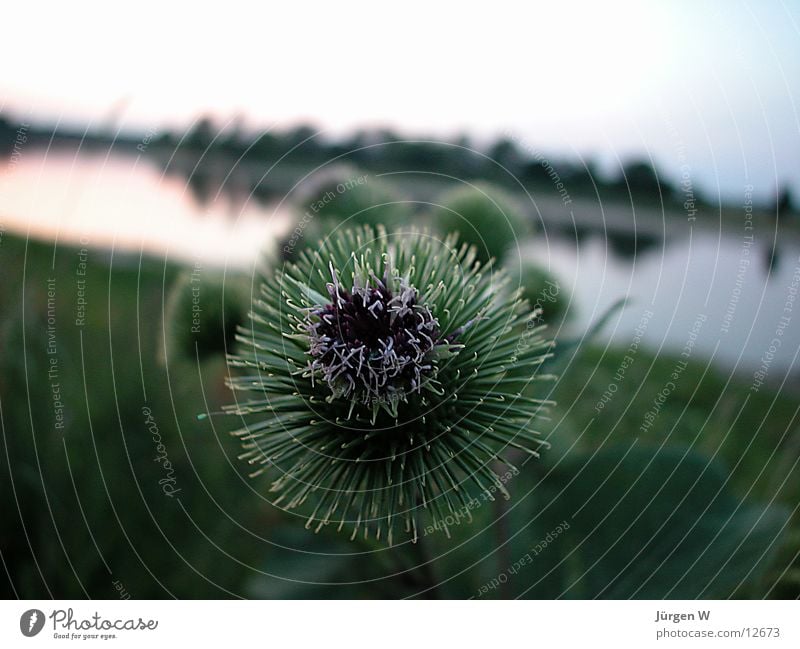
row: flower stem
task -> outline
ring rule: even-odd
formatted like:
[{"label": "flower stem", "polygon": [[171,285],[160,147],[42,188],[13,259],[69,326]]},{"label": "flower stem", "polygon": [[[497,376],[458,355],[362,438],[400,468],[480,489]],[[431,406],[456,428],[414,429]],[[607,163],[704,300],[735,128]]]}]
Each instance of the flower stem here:
[{"label": "flower stem", "polygon": [[416,556],[415,561],[417,564],[414,570],[416,585],[422,589],[418,596],[424,599],[441,599],[441,592],[437,575],[434,566],[434,561],[431,557],[424,537],[420,537],[412,546],[415,550]]}]

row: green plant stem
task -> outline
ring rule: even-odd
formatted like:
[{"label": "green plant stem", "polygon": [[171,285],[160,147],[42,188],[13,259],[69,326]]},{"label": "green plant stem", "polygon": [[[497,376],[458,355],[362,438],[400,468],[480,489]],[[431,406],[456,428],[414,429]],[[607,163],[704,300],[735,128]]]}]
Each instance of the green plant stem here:
[{"label": "green plant stem", "polygon": [[427,543],[423,537],[420,537],[415,544],[411,544],[415,549],[416,559],[417,565],[414,570],[416,585],[424,590],[418,595],[425,599],[441,599],[441,592],[433,561],[428,550]]}]

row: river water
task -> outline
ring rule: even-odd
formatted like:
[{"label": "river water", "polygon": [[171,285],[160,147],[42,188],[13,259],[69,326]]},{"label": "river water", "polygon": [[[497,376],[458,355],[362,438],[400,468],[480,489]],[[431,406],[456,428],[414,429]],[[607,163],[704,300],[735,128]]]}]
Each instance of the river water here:
[{"label": "river water", "polygon": [[[710,228],[688,227],[685,236],[674,236],[633,256],[623,256],[603,238],[540,237],[521,251],[537,258],[554,273],[571,298],[571,331],[584,331],[618,299],[628,296],[628,305],[610,320],[599,336],[624,348],[640,340],[653,351],[683,352],[710,360],[722,367],[763,374],[771,382],[795,371],[800,345],[800,308],[796,297],[800,280],[800,243],[796,237],[776,237],[774,225],[757,224],[752,231],[734,227],[724,235]],[[116,252],[143,253],[182,262],[197,262],[246,271],[269,243],[292,228],[286,207],[227,194],[199,199],[182,177],[165,175],[147,157],[30,151],[10,165],[0,168],[0,225],[11,233],[65,243],[111,248]]]},{"label": "river water", "polygon": [[199,200],[183,178],[165,174],[146,157],[80,153],[26,151],[15,165],[0,172],[0,215],[7,230],[36,238],[95,247],[112,247],[119,252],[142,252],[164,256],[171,260],[191,262],[200,260],[207,264],[242,269],[250,267],[268,241],[288,229],[289,221],[286,211],[241,197],[235,198],[224,192],[213,200]]}]

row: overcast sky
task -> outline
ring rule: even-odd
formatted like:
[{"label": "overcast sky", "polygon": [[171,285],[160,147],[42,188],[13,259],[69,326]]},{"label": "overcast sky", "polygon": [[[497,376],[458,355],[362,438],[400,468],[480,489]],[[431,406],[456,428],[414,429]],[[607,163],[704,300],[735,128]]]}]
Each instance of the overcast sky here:
[{"label": "overcast sky", "polygon": [[0,113],[11,116],[101,124],[113,116],[126,126],[144,128],[185,124],[203,112],[225,119],[241,113],[253,127],[289,126],[303,119],[334,135],[368,125],[392,126],[405,134],[447,136],[463,130],[481,137],[508,132],[547,154],[597,156],[605,161],[649,153],[669,175],[677,176],[683,163],[710,194],[720,190],[727,199],[737,201],[749,181],[765,197],[780,183],[790,181],[800,197],[800,1],[599,2],[550,2],[528,8],[526,3],[493,1],[475,6],[410,1],[384,8],[377,3],[282,4],[268,10],[249,0],[177,5],[149,0],[133,2],[123,12],[113,3],[20,3],[4,12],[0,54]]}]

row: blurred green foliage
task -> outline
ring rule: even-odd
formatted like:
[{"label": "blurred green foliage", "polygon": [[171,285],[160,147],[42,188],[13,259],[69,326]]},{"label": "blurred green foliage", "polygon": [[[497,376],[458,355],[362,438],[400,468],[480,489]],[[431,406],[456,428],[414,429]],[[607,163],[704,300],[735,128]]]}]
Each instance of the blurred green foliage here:
[{"label": "blurred green foliage", "polygon": [[[522,259],[520,266],[519,285],[523,292],[522,297],[528,300],[531,307],[542,309],[542,320],[548,324],[553,332],[556,332],[565,320],[570,306],[571,298],[566,288],[553,274],[549,272],[532,259]],[[509,270],[513,280],[514,271],[513,266]]]},{"label": "blurred green foliage", "polygon": [[[598,414],[594,408],[622,361],[623,352],[585,347],[564,359],[551,396],[559,401],[543,433],[553,446],[539,461],[516,458],[521,472],[507,483],[513,500],[475,504],[470,522],[456,512],[448,531],[432,530],[416,545],[406,543],[390,548],[326,528],[317,536],[303,527],[305,521],[269,505],[266,480],[250,480],[237,457],[240,445],[225,433],[235,422],[212,417],[198,422],[197,413],[216,410],[231,397],[225,386],[224,344],[213,332],[200,354],[191,354],[193,339],[171,329],[191,324],[191,278],[171,264],[89,250],[85,277],[86,320],[76,327],[78,252],[73,248],[24,242],[4,234],[0,247],[4,281],[0,287],[0,424],[2,435],[0,549],[7,579],[2,580],[4,597],[117,597],[116,581],[134,598],[207,597],[342,598],[428,596],[467,597],[798,597],[800,566],[795,555],[800,526],[795,510],[800,492],[796,399],[766,391],[748,395],[748,386],[693,361],[647,432],[638,431],[643,416],[672,370],[676,359],[639,352],[616,396]],[[207,274],[201,300],[219,301],[220,313],[237,313],[238,288],[228,293],[235,303],[225,306],[217,277]],[[65,418],[63,430],[56,428],[52,384],[57,381]],[[49,353],[48,316],[55,316],[55,355]],[[224,333],[209,301],[205,323]],[[55,278],[53,312],[48,314],[48,279]],[[163,483],[172,475],[176,492],[168,496]],[[537,546],[541,550],[525,565],[519,562]],[[249,288],[251,278],[232,278]]]},{"label": "blurred green foliage", "polygon": [[172,362],[204,360],[230,352],[234,343],[236,329],[246,321],[251,288],[249,281],[241,276],[209,269],[196,268],[180,271],[167,294],[164,323],[165,339],[164,350],[167,359]]},{"label": "blurred green foliage", "polygon": [[[3,307],[0,389],[3,456],[0,478],[3,516],[0,547],[11,578],[3,586],[4,595],[24,597],[117,597],[112,581],[118,580],[132,597],[224,597],[239,591],[247,569],[235,561],[220,561],[220,556],[255,557],[261,553],[261,540],[238,526],[259,530],[270,524],[272,510],[259,498],[243,499],[235,484],[249,488],[225,436],[196,421],[196,413],[216,407],[227,394],[222,382],[226,368],[221,354],[200,363],[163,364],[163,289],[176,281],[176,269],[154,261],[114,256],[113,267],[108,253],[90,251],[85,275],[86,323],[75,326],[79,256],[73,248],[48,246],[4,237],[0,253],[4,276],[0,297]],[[162,443],[179,493],[169,497],[160,482],[169,478],[157,444]],[[55,427],[52,384],[57,383],[65,417],[63,431]],[[52,314],[48,314],[48,279],[56,278]],[[156,428],[146,425],[145,407],[152,413]],[[54,331],[48,332],[48,315],[55,317]],[[55,354],[48,354],[48,340],[55,340]],[[52,359],[56,359],[56,373],[51,376]]]},{"label": "blurred green foliage", "polygon": [[460,232],[461,240],[476,247],[480,259],[487,261],[492,258],[501,263],[507,253],[523,239],[529,236],[533,230],[532,224],[517,201],[500,188],[484,183],[479,183],[473,186],[458,187],[447,192],[437,201],[429,216],[429,221],[434,228],[445,234],[456,231]]},{"label": "blurred green foliage", "polygon": [[413,214],[411,207],[392,186],[374,175],[361,172],[353,167],[343,165],[320,171],[306,182],[299,192],[295,207],[295,226],[280,245],[283,258],[293,261],[304,247],[316,246],[318,241],[326,239],[334,230],[362,225],[376,226],[381,223],[390,231],[409,223]]}]

